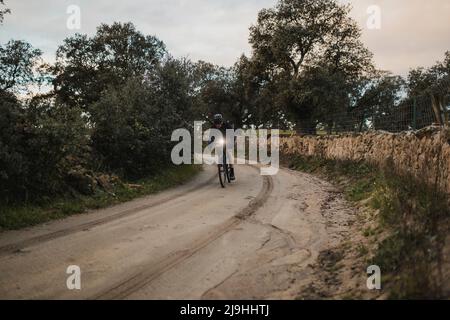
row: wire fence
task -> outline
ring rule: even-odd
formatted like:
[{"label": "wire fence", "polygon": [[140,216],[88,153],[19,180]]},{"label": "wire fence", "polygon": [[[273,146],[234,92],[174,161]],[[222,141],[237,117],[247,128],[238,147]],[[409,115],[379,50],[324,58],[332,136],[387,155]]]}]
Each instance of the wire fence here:
[{"label": "wire fence", "polygon": [[376,130],[386,131],[396,133],[404,131],[417,130],[433,125],[442,126],[449,126],[450,110],[450,95],[436,99],[431,96],[421,96],[402,101],[400,104],[393,106],[379,106],[368,108],[363,108],[337,112],[329,115],[321,122],[312,124],[310,128],[306,127],[300,128],[299,133],[304,134],[314,134],[325,135],[338,134],[352,132],[362,132]]}]

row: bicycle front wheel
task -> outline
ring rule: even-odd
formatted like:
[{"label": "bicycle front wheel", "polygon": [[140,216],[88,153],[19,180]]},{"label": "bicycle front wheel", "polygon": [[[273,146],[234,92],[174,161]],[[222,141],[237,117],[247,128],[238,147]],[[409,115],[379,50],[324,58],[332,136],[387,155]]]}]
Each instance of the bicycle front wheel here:
[{"label": "bicycle front wheel", "polygon": [[222,187],[223,188],[225,188],[226,178],[226,171],[223,165],[218,165],[219,180]]}]

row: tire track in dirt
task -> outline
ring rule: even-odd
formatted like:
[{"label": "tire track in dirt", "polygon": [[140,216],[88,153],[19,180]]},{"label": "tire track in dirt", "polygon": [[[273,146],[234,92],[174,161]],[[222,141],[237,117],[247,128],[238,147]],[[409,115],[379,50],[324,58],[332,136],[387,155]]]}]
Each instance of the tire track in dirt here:
[{"label": "tire track in dirt", "polygon": [[91,298],[93,299],[100,300],[122,299],[125,298],[134,292],[146,286],[154,280],[184,261],[191,257],[196,253],[221,237],[228,232],[250,217],[261,207],[265,204],[273,189],[273,182],[271,176],[264,176],[262,188],[256,197],[244,208],[240,212],[230,219],[223,223],[217,228],[209,233],[207,237],[200,238],[193,242],[190,249],[175,252],[170,254],[164,259],[155,264],[148,265],[142,267],[140,272],[111,288]]},{"label": "tire track in dirt", "polygon": [[0,247],[0,258],[13,253],[19,253],[22,249],[36,244],[43,243],[62,237],[86,230],[87,229],[108,223],[137,213],[143,210],[155,207],[183,196],[199,189],[204,188],[210,185],[212,181],[218,178],[214,175],[206,181],[187,190],[182,192],[153,202],[145,205],[125,210],[115,214],[89,222],[78,225],[53,232],[41,235],[10,244],[6,245]]}]

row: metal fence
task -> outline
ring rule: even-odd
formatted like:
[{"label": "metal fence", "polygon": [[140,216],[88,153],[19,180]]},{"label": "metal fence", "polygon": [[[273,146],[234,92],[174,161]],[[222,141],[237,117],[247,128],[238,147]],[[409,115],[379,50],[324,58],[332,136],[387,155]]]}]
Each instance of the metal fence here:
[{"label": "metal fence", "polygon": [[450,108],[450,95],[445,97],[437,103],[431,96],[422,96],[413,98],[406,100],[395,106],[382,106],[341,111],[328,115],[324,121],[319,123],[312,128],[302,128],[306,134],[336,134],[348,132],[361,132],[373,130],[381,130],[395,133],[410,130],[418,130],[431,125],[449,126]]}]

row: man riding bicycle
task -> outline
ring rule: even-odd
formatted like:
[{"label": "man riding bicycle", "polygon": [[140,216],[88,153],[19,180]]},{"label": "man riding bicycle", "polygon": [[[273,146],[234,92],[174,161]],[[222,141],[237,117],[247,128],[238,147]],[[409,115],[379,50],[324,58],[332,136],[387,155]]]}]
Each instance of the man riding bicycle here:
[{"label": "man riding bicycle", "polygon": [[[228,129],[234,130],[233,126],[228,122],[224,120],[223,115],[219,114],[215,114],[213,118],[213,128],[218,130],[222,133],[224,141],[226,141],[226,134]],[[232,162],[233,157],[231,153],[227,149],[226,155],[227,153],[227,161],[229,165],[230,169],[230,178],[231,180],[235,180],[235,176],[234,169]],[[215,142],[214,141],[214,137],[211,137],[210,142],[211,143]],[[225,149],[226,147],[226,142],[224,145]],[[233,141],[234,143],[234,138]]]}]

